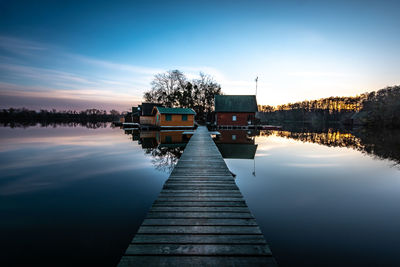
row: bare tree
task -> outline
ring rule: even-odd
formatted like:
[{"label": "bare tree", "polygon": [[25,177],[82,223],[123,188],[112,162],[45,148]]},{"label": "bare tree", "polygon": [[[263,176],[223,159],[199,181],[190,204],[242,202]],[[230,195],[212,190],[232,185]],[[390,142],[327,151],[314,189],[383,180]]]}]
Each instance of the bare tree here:
[{"label": "bare tree", "polygon": [[162,103],[169,107],[173,107],[177,105],[176,95],[185,88],[186,82],[186,77],[181,71],[177,70],[172,70],[165,73],[156,74],[152,82],[151,81],[152,89],[148,92],[146,92],[144,96],[147,101],[152,101]]},{"label": "bare tree", "polygon": [[221,94],[221,86],[209,75],[200,72],[199,78],[191,81],[188,81],[184,74],[178,70],[174,70],[164,73],[156,74],[151,84],[153,89],[144,93],[144,99],[149,102],[156,102],[161,103],[168,107],[182,107],[193,108],[197,114],[197,118],[205,119],[205,116],[209,113],[213,111],[214,105],[214,96]]}]

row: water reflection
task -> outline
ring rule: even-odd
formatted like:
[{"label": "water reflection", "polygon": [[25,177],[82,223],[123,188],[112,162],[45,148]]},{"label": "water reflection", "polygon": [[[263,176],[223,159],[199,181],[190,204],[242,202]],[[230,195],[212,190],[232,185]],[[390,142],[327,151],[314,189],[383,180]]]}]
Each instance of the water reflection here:
[{"label": "water reflection", "polygon": [[354,149],[366,154],[374,156],[380,159],[387,159],[395,162],[395,164],[400,164],[400,130],[392,130],[370,131],[364,130],[342,131],[331,128],[323,132],[321,131],[308,131],[305,129],[297,130],[291,129],[291,131],[267,131],[261,132],[262,136],[274,135],[280,137],[297,140],[304,142],[315,143],[331,147],[345,147]]},{"label": "water reflection", "polygon": [[151,161],[156,170],[157,170],[169,173],[172,172],[173,168],[177,163],[183,152],[190,137],[190,135],[184,133],[185,131],[180,130],[158,131],[140,131],[137,129],[132,129],[128,130],[125,130],[125,134],[132,136],[132,141],[137,142],[148,155],[153,156]]},{"label": "water reflection", "polygon": [[154,169],[151,163],[152,156],[144,155],[142,148],[138,145],[132,145],[131,141],[118,129],[108,127],[95,129],[83,127],[56,127],[44,128],[40,127],[18,128],[0,127],[0,218],[0,266],[116,266],[121,256],[143,220],[151,204],[157,196],[168,175]]},{"label": "water reflection", "polygon": [[[400,266],[400,258],[396,244],[399,234],[400,217],[398,211],[400,200],[400,178],[399,168],[391,168],[399,163],[399,131],[384,131],[378,132],[329,128],[331,129],[285,129],[281,131],[263,131],[256,135],[254,142],[257,146],[255,160],[229,158],[225,160],[230,170],[236,174],[236,182],[245,198],[247,203],[263,232],[280,266]],[[257,176],[251,174],[256,162]],[[373,249],[374,253],[364,253]],[[229,137],[229,133],[224,134]]]},{"label": "water reflection", "polygon": [[[112,266],[116,265],[166,180],[169,172],[180,157],[189,138],[183,131],[140,132],[136,130],[124,131],[113,128],[90,129],[82,127],[31,127],[27,129],[1,127],[0,132],[0,204],[0,250],[0,265],[41,266],[65,265],[70,266]],[[379,132],[339,129],[291,129],[279,131],[265,131],[221,130],[221,135],[215,140],[231,171],[238,175],[236,181],[281,266],[309,266],[376,265],[399,266],[398,242],[400,218],[398,211],[400,200],[399,170],[387,162],[363,156],[360,152],[400,163],[400,131],[383,131]],[[256,168],[257,176],[250,173]]]},{"label": "water reflection", "polygon": [[83,127],[93,129],[112,127],[114,127],[108,122],[55,122],[39,122],[41,123],[33,122],[26,122],[22,123],[18,122],[2,122],[0,125],[2,127],[19,128],[40,127],[47,128],[68,127]]},{"label": "water reflection", "polygon": [[400,130],[392,130],[370,131],[364,129],[355,130],[337,129],[331,128],[316,130],[317,129],[299,128],[290,127],[290,130],[251,131],[245,130],[219,130],[220,134],[213,138],[223,157],[227,159],[254,159],[257,149],[257,137],[263,137],[274,136],[289,139],[297,140],[303,142],[314,143],[330,147],[344,147],[353,149],[369,155],[374,156],[380,159],[387,159],[395,162],[396,165],[400,164]]},{"label": "water reflection", "polygon": [[214,140],[223,158],[238,159],[254,159],[257,148],[257,144],[255,144],[255,136],[260,134],[256,131],[238,130],[219,130],[220,135],[217,135]]}]

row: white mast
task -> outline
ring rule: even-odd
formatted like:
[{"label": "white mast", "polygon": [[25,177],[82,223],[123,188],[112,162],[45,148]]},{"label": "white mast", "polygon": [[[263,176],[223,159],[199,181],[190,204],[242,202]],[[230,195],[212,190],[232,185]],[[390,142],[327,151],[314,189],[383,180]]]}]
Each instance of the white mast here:
[{"label": "white mast", "polygon": [[257,89],[258,79],[258,75],[255,80],[256,84],[256,91],[255,95],[257,96]]}]

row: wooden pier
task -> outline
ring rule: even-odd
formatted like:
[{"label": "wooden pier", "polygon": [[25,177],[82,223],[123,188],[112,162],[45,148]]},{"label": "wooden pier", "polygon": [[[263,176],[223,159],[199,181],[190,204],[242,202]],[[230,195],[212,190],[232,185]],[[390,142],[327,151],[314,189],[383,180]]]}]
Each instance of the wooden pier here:
[{"label": "wooden pier", "polygon": [[119,266],[242,266],[277,266],[268,246],[260,230],[221,155],[205,127],[199,127],[191,138],[178,162],[128,248],[120,261]]}]

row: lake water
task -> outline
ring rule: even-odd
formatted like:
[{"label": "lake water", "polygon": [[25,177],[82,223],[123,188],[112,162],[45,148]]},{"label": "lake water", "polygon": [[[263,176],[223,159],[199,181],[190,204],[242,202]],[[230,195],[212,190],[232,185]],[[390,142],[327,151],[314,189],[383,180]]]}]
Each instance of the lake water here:
[{"label": "lake water", "polygon": [[[56,127],[0,128],[0,265],[39,265],[43,266],[80,265],[114,266],[130,242],[183,150],[186,140],[180,132],[146,132],[126,131],[106,125],[96,129],[81,127]],[[280,266],[400,266],[400,132],[335,131],[331,130],[290,129],[283,131],[248,132],[244,131],[222,131],[216,142],[231,171],[236,174],[236,181],[250,208],[261,228]]]}]

